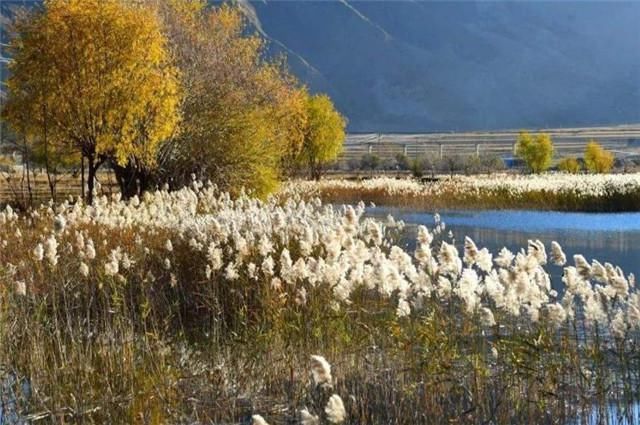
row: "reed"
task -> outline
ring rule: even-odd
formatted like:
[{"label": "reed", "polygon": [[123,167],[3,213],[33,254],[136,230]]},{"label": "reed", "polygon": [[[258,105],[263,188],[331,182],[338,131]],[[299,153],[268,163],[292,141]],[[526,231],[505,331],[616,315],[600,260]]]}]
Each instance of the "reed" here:
[{"label": "reed", "polygon": [[[265,202],[244,196],[234,199],[212,187],[195,182],[193,187],[174,192],[160,191],[127,201],[102,196],[92,207],[73,201],[20,213],[7,208],[0,213],[0,358],[5,418],[44,423],[301,423],[396,424],[481,423],[567,423],[594,410],[599,419],[615,411],[633,418],[640,385],[640,352],[638,348],[640,301],[634,278],[614,266],[576,256],[568,265],[559,243],[547,248],[535,239],[520,251],[492,253],[467,239],[461,252],[447,239],[443,224],[417,230],[417,251],[409,253],[396,244],[407,232],[402,222],[363,219],[364,204],[338,209],[315,199],[273,197]],[[552,291],[547,265],[564,265],[563,293]]]}]

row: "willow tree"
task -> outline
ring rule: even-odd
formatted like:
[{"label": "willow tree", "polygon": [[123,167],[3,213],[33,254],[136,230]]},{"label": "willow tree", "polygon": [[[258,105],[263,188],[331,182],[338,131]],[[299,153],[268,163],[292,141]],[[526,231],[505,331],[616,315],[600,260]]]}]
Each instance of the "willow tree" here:
[{"label": "willow tree", "polygon": [[318,94],[307,98],[307,123],[304,134],[304,141],[299,158],[303,166],[307,167],[312,178],[319,179],[325,166],[336,159],[342,151],[345,138],[345,131],[346,121],[336,109],[328,96],[323,94]]},{"label": "willow tree", "polygon": [[107,161],[124,166],[131,161],[153,167],[159,143],[173,134],[179,119],[179,87],[177,70],[172,66],[159,20],[152,9],[121,0],[47,0],[42,8],[16,21],[10,47],[12,60],[9,65],[10,77],[7,82],[9,93],[4,115],[17,132],[42,133],[47,137],[33,137],[35,144],[46,143],[49,148],[58,153],[79,154],[87,166],[88,202],[92,201],[95,177],[99,167]]},{"label": "willow tree", "polygon": [[539,173],[545,171],[551,166],[554,150],[553,143],[550,136],[546,133],[542,133],[534,135],[523,131],[518,135],[516,146],[516,153],[518,157],[522,159],[533,173]]},{"label": "willow tree", "polygon": [[611,152],[605,149],[595,140],[590,140],[585,149],[584,159],[587,170],[594,173],[609,173],[613,167],[615,160],[615,155]]},{"label": "willow tree", "polygon": [[207,9],[201,2],[187,3],[171,0],[152,0],[153,4],[159,4],[182,78],[185,95],[180,135],[164,146],[160,155],[159,181],[172,181],[177,186],[189,183],[192,174],[203,180],[211,180],[224,189],[233,192],[245,188],[258,195],[263,195],[273,190],[281,177],[283,160],[292,152],[296,153],[301,149],[306,118],[305,91],[287,71],[284,60],[267,56],[265,40],[251,31],[240,10],[227,5]]}]

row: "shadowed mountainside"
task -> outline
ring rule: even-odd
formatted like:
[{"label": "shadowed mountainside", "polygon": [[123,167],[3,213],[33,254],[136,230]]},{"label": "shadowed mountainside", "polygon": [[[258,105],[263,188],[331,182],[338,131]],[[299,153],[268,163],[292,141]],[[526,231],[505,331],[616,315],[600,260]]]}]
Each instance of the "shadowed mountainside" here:
[{"label": "shadowed mountainside", "polygon": [[[515,2],[352,1],[311,1],[233,0],[240,5],[256,28],[270,39],[273,52],[286,54],[294,72],[314,90],[327,92],[348,118],[350,132],[396,132],[486,130],[510,128],[570,127],[640,123],[640,2],[549,1],[545,2]],[[3,0],[0,5],[4,16],[15,5],[34,5],[39,1]]]},{"label": "shadowed mountainside", "polygon": [[327,91],[350,120],[350,131],[416,131],[578,126],[618,124],[640,121],[640,32],[637,23],[640,18],[640,2],[479,2],[345,1],[240,1],[254,25],[272,40],[275,51],[286,51],[295,72],[315,90]]}]

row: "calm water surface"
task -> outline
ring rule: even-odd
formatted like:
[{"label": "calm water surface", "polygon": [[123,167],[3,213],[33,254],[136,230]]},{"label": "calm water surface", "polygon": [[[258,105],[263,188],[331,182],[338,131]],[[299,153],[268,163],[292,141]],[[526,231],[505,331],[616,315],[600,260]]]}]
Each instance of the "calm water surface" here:
[{"label": "calm water surface", "polygon": [[[506,247],[514,252],[527,245],[528,239],[540,239],[549,251],[551,241],[557,241],[562,247],[570,262],[574,254],[583,254],[587,260],[596,259],[602,263],[607,262],[620,266],[625,272],[640,276],[640,213],[577,213],[507,210],[494,211],[490,210],[481,211],[440,211],[441,218],[454,236],[455,244],[461,249],[465,235],[471,237],[479,247],[487,247],[495,256],[501,247]],[[408,226],[408,238],[402,243],[411,250],[415,246],[415,226],[423,224],[430,228],[434,226],[433,212],[418,211],[409,209],[385,207],[367,208],[367,215],[382,218],[389,214],[404,221]],[[549,266],[555,288],[560,288],[561,267]]]}]

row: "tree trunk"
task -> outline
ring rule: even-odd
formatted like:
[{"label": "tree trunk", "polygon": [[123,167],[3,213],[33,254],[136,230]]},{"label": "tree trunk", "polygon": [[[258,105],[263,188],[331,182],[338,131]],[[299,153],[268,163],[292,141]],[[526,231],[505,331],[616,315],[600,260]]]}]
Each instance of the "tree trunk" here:
[{"label": "tree trunk", "polygon": [[29,149],[26,141],[26,137],[23,137],[24,146],[23,157],[23,163],[26,169],[27,186],[29,199],[29,207],[33,206],[33,194],[31,185],[30,172],[30,164]]},{"label": "tree trunk", "polygon": [[51,198],[55,203],[56,199],[56,182],[57,176],[56,167],[53,168],[53,177],[49,159],[48,138],[46,112],[47,114],[46,105],[43,105],[43,140],[44,144],[45,164],[47,178],[48,184],[50,190]]},{"label": "tree trunk", "polygon": [[121,166],[114,162],[112,162],[111,166],[116,178],[123,199],[128,199],[141,193],[141,187],[139,187],[138,181],[141,173],[137,169],[131,161],[125,167]]},{"label": "tree trunk", "polygon": [[94,192],[96,173],[98,167],[92,154],[87,156],[88,162],[87,189],[87,194],[86,196],[87,204],[90,205],[93,203]]},{"label": "tree trunk", "polygon": [[84,201],[85,197],[85,166],[84,161],[85,163],[85,157],[83,153],[81,156],[81,196]]},{"label": "tree trunk", "polygon": [[154,181],[153,175],[150,172],[140,171],[138,176],[139,184],[139,193],[141,194],[151,189],[152,182]]}]

